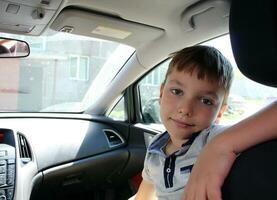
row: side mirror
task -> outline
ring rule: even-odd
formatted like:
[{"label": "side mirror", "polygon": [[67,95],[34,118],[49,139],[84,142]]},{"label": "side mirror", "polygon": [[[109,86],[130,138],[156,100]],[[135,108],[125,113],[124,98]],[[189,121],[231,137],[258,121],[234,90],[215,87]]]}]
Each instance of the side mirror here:
[{"label": "side mirror", "polygon": [[30,51],[30,50],[29,46],[27,42],[15,39],[5,38],[0,37],[0,58],[13,58],[26,57],[29,55]]}]

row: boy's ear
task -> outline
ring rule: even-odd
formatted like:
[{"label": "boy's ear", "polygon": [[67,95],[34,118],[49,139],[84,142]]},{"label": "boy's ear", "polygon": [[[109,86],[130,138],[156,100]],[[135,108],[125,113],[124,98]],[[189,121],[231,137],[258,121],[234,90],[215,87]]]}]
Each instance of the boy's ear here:
[{"label": "boy's ear", "polygon": [[[159,96],[161,100],[162,94],[163,96],[164,83],[162,83],[160,87],[160,96]],[[159,101],[160,104],[160,100]]]},{"label": "boy's ear", "polygon": [[225,103],[225,104],[221,106],[220,111],[219,110],[218,114],[216,118],[216,121],[214,122],[218,123],[221,118],[223,114],[226,110],[228,108],[228,104]]}]

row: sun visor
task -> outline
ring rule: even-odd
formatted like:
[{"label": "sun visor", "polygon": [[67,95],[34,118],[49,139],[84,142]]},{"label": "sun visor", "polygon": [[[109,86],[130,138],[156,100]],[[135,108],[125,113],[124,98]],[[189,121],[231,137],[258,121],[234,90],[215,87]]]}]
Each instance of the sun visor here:
[{"label": "sun visor", "polygon": [[146,42],[153,40],[161,36],[165,32],[161,29],[141,24],[124,20],[120,18],[93,13],[92,12],[75,9],[70,8],[62,11],[57,17],[50,27],[51,28],[57,31],[70,32],[68,33],[76,34],[110,40],[120,42],[134,47],[138,47],[142,45]]}]

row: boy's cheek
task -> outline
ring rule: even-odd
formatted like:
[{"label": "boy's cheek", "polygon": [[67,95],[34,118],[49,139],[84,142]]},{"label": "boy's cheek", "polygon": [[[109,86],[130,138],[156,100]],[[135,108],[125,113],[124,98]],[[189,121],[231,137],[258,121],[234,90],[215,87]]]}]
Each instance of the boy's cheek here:
[{"label": "boy's cheek", "polygon": [[160,105],[165,107],[166,108],[176,108],[179,102],[178,102],[176,98],[172,97],[172,95],[164,94],[164,95],[160,100],[161,104],[160,102]]},{"label": "boy's cheek", "polygon": [[173,101],[165,99],[161,99],[160,104],[160,109],[164,111],[174,110],[175,106],[174,108],[175,103]]},{"label": "boy's cheek", "polygon": [[217,118],[217,112],[205,111],[207,112],[203,111],[202,112],[201,117],[201,121],[207,126],[208,126],[214,122],[215,122],[215,121]]}]

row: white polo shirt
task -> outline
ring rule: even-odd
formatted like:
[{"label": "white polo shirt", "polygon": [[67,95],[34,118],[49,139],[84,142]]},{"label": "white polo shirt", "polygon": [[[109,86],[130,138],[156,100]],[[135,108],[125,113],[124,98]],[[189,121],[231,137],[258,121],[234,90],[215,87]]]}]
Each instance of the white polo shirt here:
[{"label": "white polo shirt", "polygon": [[159,134],[154,137],[147,150],[147,153],[145,158],[144,167],[142,174],[143,178],[144,179],[153,183],[155,187],[157,196],[159,200],[177,200],[181,199],[181,195],[183,194],[184,188],[187,182],[193,166],[200,152],[205,144],[213,137],[217,134],[223,131],[227,127],[218,125],[213,125],[208,128],[203,130],[199,133],[194,133],[191,137],[183,146],[180,150],[168,156],[164,152],[163,150],[169,140],[169,136],[168,132],[162,133],[164,134]]}]

